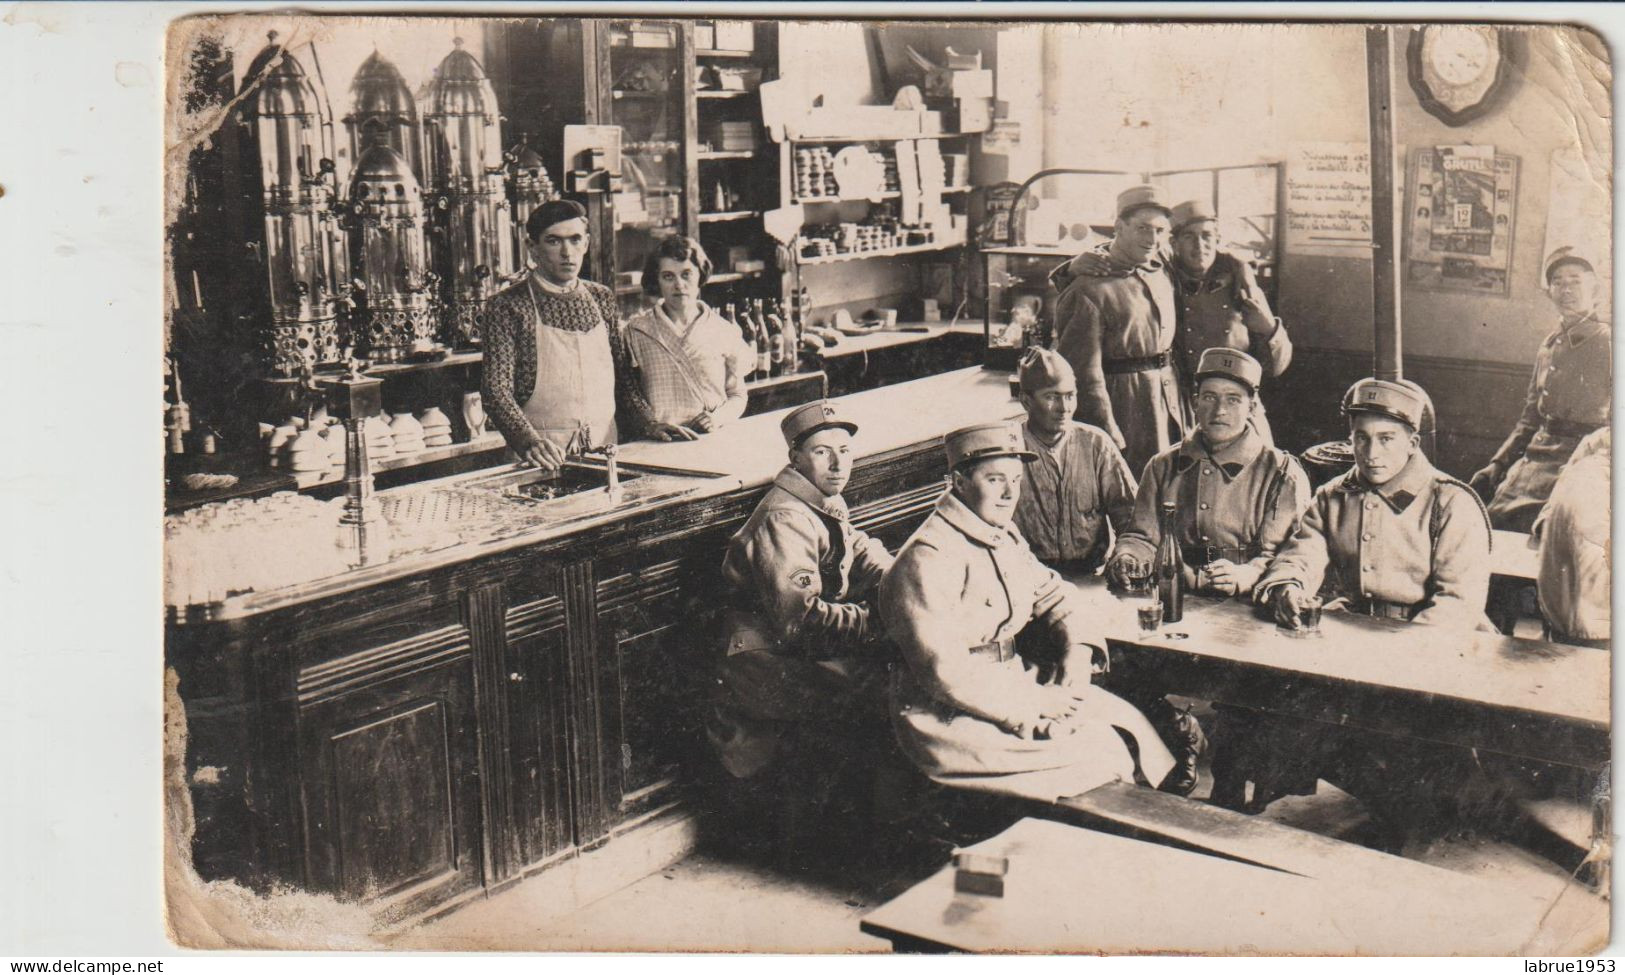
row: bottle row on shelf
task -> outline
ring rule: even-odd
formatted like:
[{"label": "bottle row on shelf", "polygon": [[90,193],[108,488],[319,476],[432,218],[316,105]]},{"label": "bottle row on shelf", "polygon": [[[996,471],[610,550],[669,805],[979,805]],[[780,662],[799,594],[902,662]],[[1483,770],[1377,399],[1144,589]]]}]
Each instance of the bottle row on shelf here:
[{"label": "bottle row on shelf", "polygon": [[863,222],[809,225],[803,228],[797,243],[797,250],[801,257],[810,259],[847,254],[895,250],[903,248],[930,245],[937,242],[937,228],[933,225],[905,225],[892,218],[883,216]]}]

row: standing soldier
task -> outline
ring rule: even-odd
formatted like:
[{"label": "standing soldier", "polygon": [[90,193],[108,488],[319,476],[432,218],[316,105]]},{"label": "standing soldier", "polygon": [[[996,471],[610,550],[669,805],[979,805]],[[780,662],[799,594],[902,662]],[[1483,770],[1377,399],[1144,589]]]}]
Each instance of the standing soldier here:
[{"label": "standing soldier", "polygon": [[1598,306],[1599,283],[1591,263],[1566,246],[1549,257],[1545,274],[1549,297],[1562,315],[1558,330],[1548,335],[1538,352],[1524,410],[1516,426],[1488,465],[1474,474],[1470,483],[1482,496],[1490,496],[1489,515],[1496,528],[1527,533],[1549,496],[1560,471],[1584,436],[1608,424],[1611,412],[1612,370],[1611,325]]},{"label": "standing soldier", "polygon": [[[1263,375],[1271,379],[1280,376],[1291,362],[1292,346],[1285,327],[1274,315],[1250,265],[1230,252],[1219,250],[1220,240],[1216,212],[1203,200],[1189,200],[1174,207],[1172,219],[1173,255],[1171,266],[1179,302],[1179,329],[1174,348],[1179,359],[1180,373],[1190,395],[1195,395],[1201,357],[1210,347],[1248,351],[1263,367]],[[1252,422],[1267,444],[1274,445],[1273,435],[1262,402],[1257,402]]]},{"label": "standing soldier", "polygon": [[1101,429],[1071,419],[1077,403],[1077,384],[1072,370],[1064,358],[1050,350],[1031,348],[1019,367],[1020,397],[1028,416],[1022,430],[1027,449],[1037,458],[1026,467],[1026,485],[1016,505],[1014,523],[1041,562],[1066,574],[1093,575],[1104,562],[1114,533],[1120,535],[1129,527],[1134,505],[1135,482],[1120,452]]},{"label": "standing soldier", "polygon": [[842,492],[851,474],[851,441],[858,428],[831,402],[815,402],[790,412],[780,424],[790,458],[744,526],[729,540],[722,571],[730,593],[727,653],[721,672],[723,699],[714,711],[709,732],[728,771],[743,779],[770,764],[784,736],[794,727],[815,726],[820,737],[846,735],[883,719],[887,667],[880,627],[868,603],[893,559],[882,544],[851,525]]},{"label": "standing soldier", "polygon": [[[1214,347],[1202,355],[1194,371],[1197,384],[1194,407],[1199,429],[1178,445],[1154,457],[1144,470],[1136,500],[1132,527],[1119,538],[1109,572],[1119,584],[1149,568],[1162,538],[1157,517],[1164,501],[1175,501],[1180,519],[1178,540],[1184,555],[1187,588],[1225,596],[1248,594],[1285,539],[1312,495],[1307,477],[1294,457],[1268,444],[1252,422],[1258,411],[1257,389],[1264,368],[1246,352]],[[1253,747],[1264,735],[1268,723],[1251,711],[1221,706],[1213,740],[1214,803],[1241,809],[1245,782],[1249,778],[1270,789],[1268,762],[1258,761]],[[1172,705],[1158,695],[1155,673],[1119,677],[1137,689],[1127,696],[1161,727],[1169,723]]]},{"label": "standing soldier", "polygon": [[[1036,559],[1011,524],[1022,484],[1024,463],[1033,457],[1015,423],[989,423],[957,430],[945,439],[953,486],[905,546],[882,584],[880,607],[906,664],[896,683],[893,716],[901,749],[936,782],[957,787],[1012,794],[1047,801],[1136,776],[1136,762],[1118,728],[1138,742],[1138,771],[1149,784],[1164,784],[1175,764],[1144,716],[1122,699],[1088,683],[1096,652],[1074,589]],[[1040,668],[1022,660],[1015,651],[1015,635],[1034,621],[1041,622],[1058,643],[1058,663]]]},{"label": "standing soldier", "polygon": [[1160,257],[1167,242],[1171,212],[1156,186],[1135,186],[1118,195],[1114,239],[1095,255],[1104,259],[1103,274],[1075,261],[1068,266],[1073,275],[1062,291],[1055,310],[1056,332],[1055,349],[1070,362],[1079,383],[1078,419],[1104,429],[1123,453],[1132,471],[1140,468],[1156,453],[1179,441],[1190,424],[1170,352],[1176,336],[1177,301],[1170,271]]}]

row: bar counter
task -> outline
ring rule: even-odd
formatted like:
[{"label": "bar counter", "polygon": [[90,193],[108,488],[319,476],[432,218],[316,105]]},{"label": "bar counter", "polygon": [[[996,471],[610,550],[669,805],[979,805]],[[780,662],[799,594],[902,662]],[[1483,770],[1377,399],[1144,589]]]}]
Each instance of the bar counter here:
[{"label": "bar counter", "polygon": [[[197,605],[171,606],[165,659],[177,674],[187,725],[187,771],[197,824],[191,851],[203,879],[232,879],[259,890],[282,884],[363,903],[382,919],[399,921],[439,912],[588,851],[689,815],[685,798],[708,761],[701,724],[719,641],[712,622],[720,605],[718,571],[726,540],[747,517],[786,458],[779,411],[748,417],[696,442],[621,444],[620,461],[641,475],[625,482],[629,505],[609,506],[603,490],[524,506],[471,485],[513,471],[508,466],[378,493],[386,511],[423,516],[445,531],[398,532],[397,549],[353,568],[335,543],[337,504],[288,495],[276,503],[303,532],[263,526],[247,548],[199,531],[192,558],[213,561],[214,570],[280,580]],[[842,397],[843,408],[861,426],[848,498],[854,524],[896,549],[928,514],[944,487],[943,434],[962,425],[1021,415],[1004,374],[971,368]],[[240,541],[257,531],[251,523],[227,533]],[[216,580],[221,589],[245,589],[240,581]]]}]

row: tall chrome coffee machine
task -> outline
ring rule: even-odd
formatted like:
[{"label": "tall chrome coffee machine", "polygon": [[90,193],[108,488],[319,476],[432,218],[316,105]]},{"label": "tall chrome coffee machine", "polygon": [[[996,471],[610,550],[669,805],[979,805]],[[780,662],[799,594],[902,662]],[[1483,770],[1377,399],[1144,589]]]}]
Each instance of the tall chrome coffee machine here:
[{"label": "tall chrome coffee machine", "polygon": [[526,223],[532,212],[541,205],[557,198],[558,194],[540,155],[522,138],[519,144],[505,154],[507,175],[507,185],[512,217],[513,252],[516,270],[523,270],[528,264],[528,240],[525,229]]},{"label": "tall chrome coffee machine", "polygon": [[456,346],[480,345],[478,315],[486,302],[519,270],[514,260],[510,205],[505,193],[499,114],[494,92],[479,61],[463,48],[463,40],[457,37],[454,50],[439,64],[429,85],[423,111],[426,177],[430,210],[430,255],[442,289],[443,311],[442,335]]},{"label": "tall chrome coffee machine", "polygon": [[421,156],[417,110],[408,87],[397,69],[375,51],[361,66],[352,83],[352,111],[343,119],[349,132],[354,164],[345,206],[353,262],[351,272],[359,291],[359,306],[352,318],[352,339],[371,362],[393,362],[412,355],[440,352],[434,297],[435,276],[429,272],[423,199],[418,175]]},{"label": "tall chrome coffee machine", "polygon": [[277,32],[270,32],[268,45],[255,57],[244,78],[242,127],[245,193],[258,199],[264,219],[249,232],[248,251],[265,273],[267,318],[257,322],[263,363],[271,374],[281,377],[298,376],[303,369],[340,361],[340,313],[348,301],[346,239],[337,219],[332,114],[323,87],[307,75],[299,60],[277,43]]}]

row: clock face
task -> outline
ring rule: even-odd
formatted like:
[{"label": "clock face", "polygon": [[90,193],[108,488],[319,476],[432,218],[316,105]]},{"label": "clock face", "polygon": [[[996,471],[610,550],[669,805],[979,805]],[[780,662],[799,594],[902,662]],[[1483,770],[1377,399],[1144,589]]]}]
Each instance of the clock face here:
[{"label": "clock face", "polygon": [[1420,57],[1413,60],[1413,84],[1420,82],[1429,97],[1448,113],[1460,113],[1484,102],[1501,74],[1502,48],[1495,28],[1483,26],[1439,25],[1421,28]]},{"label": "clock face", "polygon": [[1430,28],[1428,37],[1424,39],[1424,57],[1440,79],[1450,86],[1463,86],[1472,84],[1483,76],[1487,70],[1493,70],[1492,57],[1495,49],[1491,40],[1479,28],[1459,26]]}]

